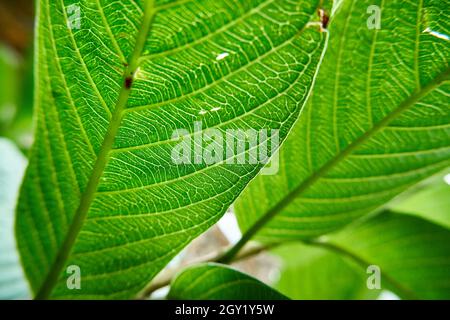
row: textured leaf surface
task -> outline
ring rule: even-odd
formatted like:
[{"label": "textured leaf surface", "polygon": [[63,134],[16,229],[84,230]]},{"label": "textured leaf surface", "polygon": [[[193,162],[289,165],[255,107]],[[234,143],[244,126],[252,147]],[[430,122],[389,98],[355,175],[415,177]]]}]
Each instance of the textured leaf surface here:
[{"label": "textured leaf surface", "polygon": [[28,287],[20,264],[14,236],[14,210],[17,200],[20,185],[26,166],[26,160],[19,150],[8,139],[0,138],[0,237],[0,299],[15,299],[26,298],[29,296]]},{"label": "textured leaf surface", "polygon": [[[204,128],[230,129],[279,129],[281,140],[286,136],[306,100],[325,46],[327,35],[308,23],[317,18],[318,1],[255,0],[145,1],[132,0],[110,1],[59,1],[41,0],[38,7],[37,54],[37,124],[36,139],[20,198],[17,227],[19,248],[28,279],[37,298],[127,298],[133,296],[186,244],[217,221],[249,181],[260,170],[261,165],[226,165],[222,163],[176,166],[171,159],[172,148],[179,142],[171,140],[174,129],[185,129],[194,135],[194,121],[202,121]],[[68,290],[66,286],[66,266],[77,265],[81,270],[81,290]],[[72,4],[79,5],[81,16],[77,30],[76,9],[66,10]],[[67,28],[69,18],[74,29]]]},{"label": "textured leaf surface", "polygon": [[287,298],[262,282],[245,274],[225,266],[214,264],[205,264],[188,268],[178,275],[172,283],[168,298],[179,300],[187,299],[192,300],[285,300]]},{"label": "textured leaf surface", "polygon": [[362,224],[333,236],[329,241],[338,248],[338,251],[342,250],[357,258],[364,269],[371,265],[379,265],[381,272],[381,288],[391,290],[403,298],[438,299],[450,299],[450,284],[448,276],[450,268],[450,231],[446,228],[417,217],[389,212],[380,215]]},{"label": "textured leaf surface", "polygon": [[[410,0],[368,1],[350,0],[344,2],[330,28],[330,46],[321,68],[313,94],[302,116],[281,150],[281,170],[277,176],[261,176],[255,179],[237,202],[236,209],[241,227],[244,231],[254,226],[253,231],[275,216],[259,234],[260,239],[274,240],[312,237],[332,231],[379,207],[418,181],[450,165],[450,89],[449,74],[450,46],[445,36],[450,34],[449,1],[431,0]],[[381,29],[368,29],[366,22],[369,17],[366,9],[371,5],[378,5],[382,12]]]}]

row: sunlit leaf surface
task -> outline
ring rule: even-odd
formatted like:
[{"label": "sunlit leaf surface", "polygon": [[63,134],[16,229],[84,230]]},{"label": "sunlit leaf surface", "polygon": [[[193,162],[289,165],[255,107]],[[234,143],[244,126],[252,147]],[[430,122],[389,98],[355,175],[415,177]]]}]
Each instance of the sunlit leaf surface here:
[{"label": "sunlit leaf surface", "polygon": [[[37,298],[131,298],[138,292],[190,241],[216,222],[247,184],[261,170],[262,164],[232,165],[222,163],[175,165],[170,153],[177,142],[172,139],[173,130],[184,129],[195,136],[195,121],[202,121],[203,129],[216,128],[223,133],[228,129],[278,129],[283,140],[298,117],[308,95],[326,45],[327,34],[310,22],[318,19],[317,12],[321,1],[252,0],[146,1],[139,0],[89,1],[39,0],[38,6],[37,37],[36,139],[20,197],[17,228],[18,242],[27,277]],[[81,272],[81,289],[69,290],[66,284],[69,266],[79,267]],[[248,155],[248,145],[243,153]]]},{"label": "sunlit leaf surface", "polygon": [[[330,28],[330,47],[324,60],[313,94],[298,123],[282,148],[280,173],[274,176],[259,176],[254,180],[235,206],[242,230],[258,231],[261,225],[265,226],[258,238],[270,241],[313,237],[333,231],[378,208],[412,185],[450,165],[450,93],[449,70],[450,52],[449,40],[442,35],[450,35],[449,2],[437,0],[404,0],[374,1],[345,0]],[[370,15],[367,8],[373,5],[381,11],[380,29],[367,27]]]}]

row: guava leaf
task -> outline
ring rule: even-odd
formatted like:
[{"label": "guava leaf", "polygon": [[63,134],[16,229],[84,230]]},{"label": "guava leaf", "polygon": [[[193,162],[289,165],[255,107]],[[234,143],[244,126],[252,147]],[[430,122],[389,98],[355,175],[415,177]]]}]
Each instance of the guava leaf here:
[{"label": "guava leaf", "polygon": [[288,243],[273,250],[271,252],[281,259],[282,263],[279,279],[274,286],[278,290],[287,296],[291,299],[302,300],[346,300],[375,299],[380,294],[381,290],[371,290],[367,288],[366,280],[369,276],[364,268],[351,259],[340,254],[320,247],[298,243]]},{"label": "guava leaf", "polygon": [[444,180],[446,176],[439,175],[426,184],[419,190],[408,196],[403,199],[400,199],[390,207],[392,210],[410,214],[424,218],[450,229],[450,185]]},{"label": "guava leaf", "polygon": [[[311,238],[336,230],[364,215],[379,208],[408,188],[425,178],[447,167],[450,163],[450,89],[449,2],[432,0],[411,1],[395,0],[383,1],[363,0],[351,0],[343,2],[330,27],[330,47],[324,59],[312,96],[301,117],[281,150],[279,174],[271,176],[258,176],[248,187],[235,205],[240,226],[249,237],[257,233],[260,240],[273,241]],[[377,11],[381,18],[379,28],[376,23]]]},{"label": "guava leaf", "polygon": [[344,230],[325,241],[325,248],[330,243],[331,249],[359,263],[363,269],[368,271],[368,283],[375,284],[369,277],[375,275],[377,268],[380,272],[380,280],[381,289],[387,289],[406,299],[450,299],[450,284],[448,280],[448,271],[450,267],[450,231],[446,228],[421,218],[394,212],[383,212],[375,217]]},{"label": "guava leaf", "polygon": [[[254,0],[250,1],[224,0],[176,1],[160,0],[82,1],[40,0],[38,4],[36,42],[36,135],[17,210],[16,228],[21,259],[36,298],[130,298],[137,293],[187,244],[217,221],[246,185],[263,167],[262,163],[234,164],[223,163],[175,164],[171,153],[178,144],[172,137],[176,129],[186,129],[189,135],[196,137],[212,127],[224,134],[228,129],[279,130],[280,142],[284,139],[298,117],[309,93],[326,46],[327,34],[309,22],[318,20],[317,13],[321,1]],[[201,122],[204,130],[196,131],[195,122]],[[242,154],[248,157],[250,148],[247,144]],[[74,277],[81,279],[79,287]]]},{"label": "guava leaf", "polygon": [[187,268],[174,279],[167,298],[177,300],[271,300],[286,300],[286,297],[272,288],[258,280],[245,274],[223,265],[208,263]]}]

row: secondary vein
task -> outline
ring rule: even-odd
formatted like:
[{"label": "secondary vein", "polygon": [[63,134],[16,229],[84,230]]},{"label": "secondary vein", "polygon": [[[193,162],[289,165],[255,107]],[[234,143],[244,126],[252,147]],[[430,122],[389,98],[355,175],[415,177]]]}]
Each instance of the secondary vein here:
[{"label": "secondary vein", "polygon": [[318,170],[294,189],[285,197],[268,211],[245,232],[239,242],[226,253],[218,262],[228,263],[256,233],[297,198],[306,191],[316,182],[359,147],[381,130],[386,127],[389,123],[406,110],[439,86],[450,77],[450,69],[449,67],[431,81],[428,85],[423,87],[411,95],[392,112],[376,124],[368,131],[357,139]]}]

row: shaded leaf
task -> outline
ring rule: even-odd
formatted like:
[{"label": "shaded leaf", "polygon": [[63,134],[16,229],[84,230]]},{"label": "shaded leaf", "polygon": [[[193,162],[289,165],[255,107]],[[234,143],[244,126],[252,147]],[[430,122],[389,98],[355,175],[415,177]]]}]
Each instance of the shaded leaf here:
[{"label": "shaded leaf", "polygon": [[347,300],[366,299],[375,299],[379,294],[381,290],[368,290],[366,283],[368,275],[364,269],[354,261],[334,252],[323,248],[297,243],[293,244],[288,244],[273,250],[273,253],[282,259],[283,263],[279,280],[275,286],[279,291],[292,299],[307,300],[330,300],[343,299]]},{"label": "shaded leaf", "polygon": [[416,215],[442,225],[450,229],[450,186],[445,182],[443,177],[439,176],[436,180],[431,183],[426,185],[419,191],[403,199],[396,203],[391,207],[393,210],[410,214]]},{"label": "shaded leaf", "polygon": [[450,230],[420,218],[407,215],[389,212],[385,212],[354,227],[346,229],[330,238],[326,243],[331,245],[330,249],[354,259],[365,269],[371,265],[379,266],[381,273],[381,283],[382,289],[389,289],[404,298],[439,299],[450,299],[450,283],[448,279],[448,273],[450,269]]},{"label": "shaded leaf", "polygon": [[[274,250],[284,261],[285,267],[276,288],[291,298],[300,299],[372,299],[377,297],[381,290],[390,290],[405,299],[448,299],[450,295],[450,284],[448,280],[448,270],[450,270],[450,230],[418,217],[386,211],[371,218],[356,223],[334,234],[302,244],[287,244]],[[380,288],[376,287],[378,270]]]},{"label": "shaded leaf", "polygon": [[168,298],[179,300],[185,299],[194,300],[285,300],[287,298],[262,282],[245,274],[222,265],[208,263],[210,264],[199,265],[188,268],[178,275],[172,283]]}]

